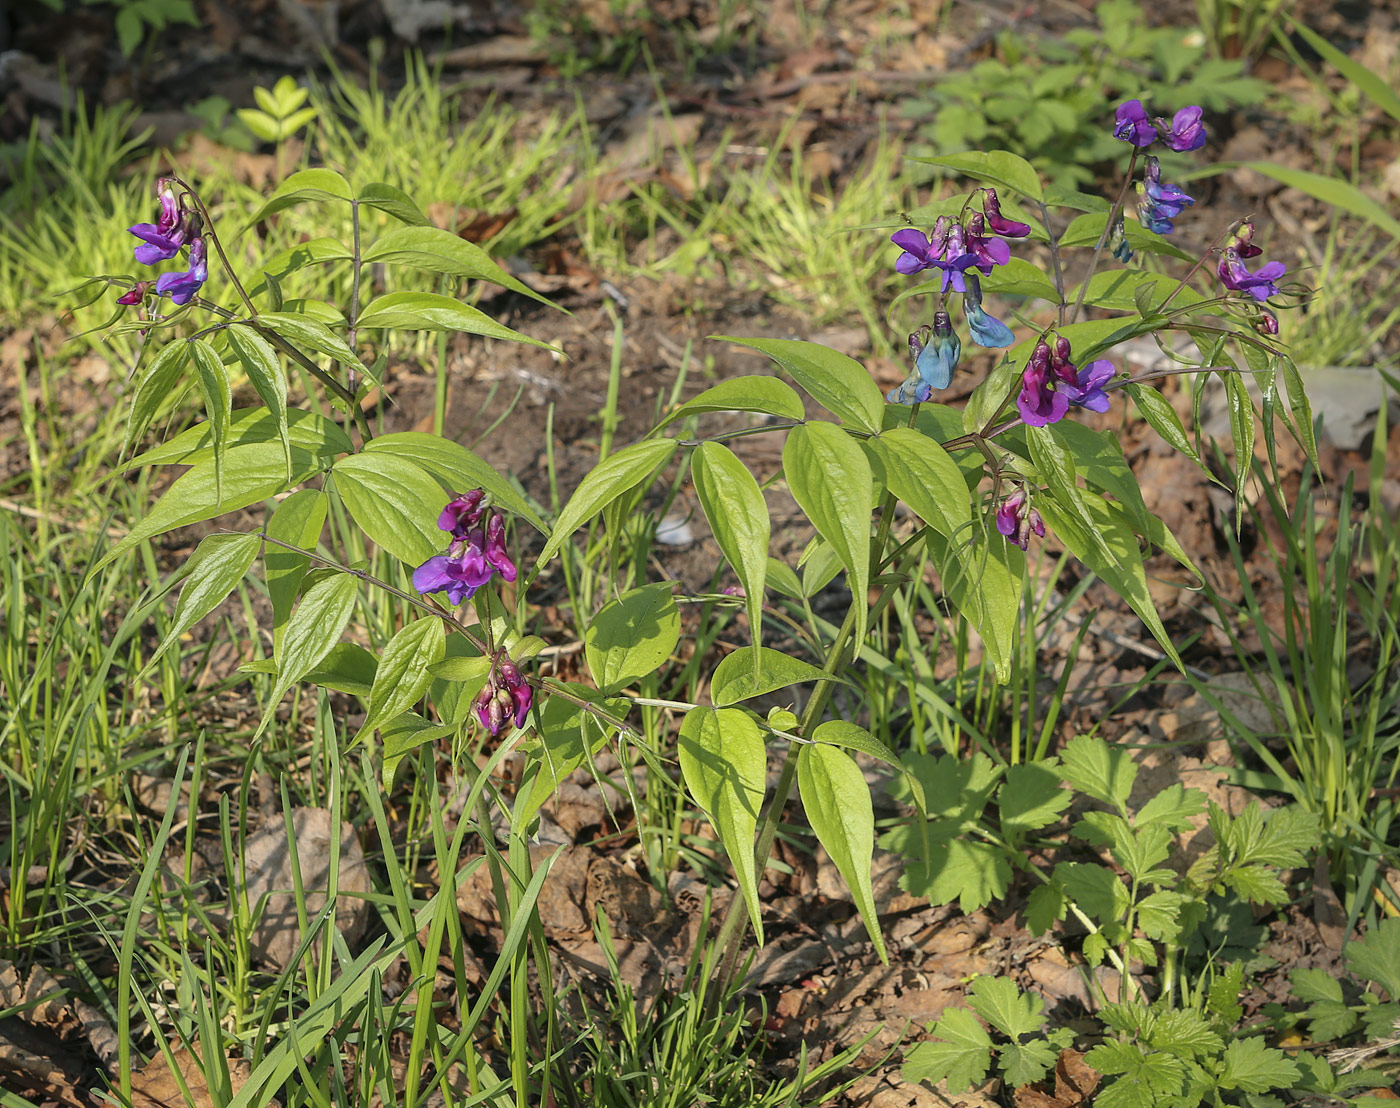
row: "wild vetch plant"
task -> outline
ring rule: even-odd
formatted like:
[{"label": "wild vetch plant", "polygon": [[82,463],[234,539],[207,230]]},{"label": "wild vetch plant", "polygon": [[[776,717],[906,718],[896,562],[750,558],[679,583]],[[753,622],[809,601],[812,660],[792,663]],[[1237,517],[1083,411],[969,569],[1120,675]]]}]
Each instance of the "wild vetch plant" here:
[{"label": "wild vetch plant", "polygon": [[[118,329],[147,332],[153,354],[134,382],[127,449],[143,442],[158,405],[192,370],[208,419],[134,461],[189,466],[101,563],[157,534],[255,504],[269,505],[262,527],[205,537],[182,571],[186,582],[161,651],[217,606],[259,562],[271,602],[272,684],[260,733],[291,686],[309,680],[361,694],[366,715],[357,737],[389,784],[406,756],[439,738],[480,730],[498,759],[518,748],[527,768],[508,796],[469,760],[457,765],[479,796],[504,810],[513,836],[528,836],[558,783],[609,743],[636,744],[634,686],[675,654],[683,630],[673,582],[655,580],[574,615],[591,683],[562,683],[531,666],[545,642],[529,634],[532,594],[578,531],[597,518],[618,529],[653,483],[682,466],[735,578],[752,640],[708,667],[708,703],[648,702],[675,714],[679,776],[726,849],[739,890],[714,939],[720,976],[731,978],[749,926],[763,940],[758,884],[795,782],[811,827],[847,881],[879,957],[886,957],[869,877],[875,830],[871,797],[855,752],[887,762],[902,774],[918,819],[900,848],[918,852],[909,887],[945,900],[963,876],[987,886],[963,906],[1004,894],[1014,865],[1042,881],[1041,917],[1095,920],[1098,956],[1124,966],[1167,938],[1161,915],[1174,891],[1154,862],[1187,805],[1085,833],[1115,850],[1150,834],[1143,884],[1124,902],[1088,903],[1092,883],[1035,869],[1025,855],[1026,836],[1053,822],[1065,804],[995,750],[960,773],[929,777],[914,754],[889,749],[864,728],[857,705],[838,719],[831,698],[892,599],[917,602],[916,566],[935,566],[943,601],[979,633],[986,667],[1007,679],[1029,545],[1050,533],[1133,608],[1174,663],[1181,662],[1147,592],[1144,552],[1158,548],[1191,566],[1166,524],[1149,512],[1116,436],[1078,422],[1123,398],[1173,447],[1199,463],[1191,437],[1150,374],[1126,375],[1112,355],[1126,340],[1150,335],[1173,353],[1190,387],[1216,374],[1230,397],[1237,473],[1250,472],[1256,424],[1246,373],[1263,396],[1262,426],[1271,451],[1278,418],[1313,452],[1309,405],[1289,355],[1273,341],[1280,263],[1250,271],[1254,225],[1222,218],[1216,245],[1193,257],[1165,238],[1191,197],[1162,180],[1151,146],[1192,152],[1206,141],[1198,107],[1155,121],[1133,100],[1119,108],[1113,133],[1132,147],[1116,200],[1046,190],[1024,159],[996,150],[929,159],[980,184],[919,213],[921,223],[893,234],[898,272],[934,276],[901,295],[924,297],[927,323],[910,336],[910,376],[884,398],[859,362],[813,342],[723,337],[769,355],[808,395],[765,373],[724,381],[672,411],[643,439],[602,458],[548,523],[508,480],[462,444],[424,433],[374,434],[360,404],[384,369],[374,350],[391,331],[466,331],[500,341],[535,342],[450,295],[386,291],[364,303],[366,265],[409,266],[535,295],[474,246],[430,225],[409,196],[382,184],[357,191],[328,168],[294,173],[254,215],[253,225],[299,203],[349,206],[353,240],[315,239],[271,270],[237,273],[196,189],[176,177],[161,183],[157,222],[135,226],[137,261],[171,270],[118,281],[139,316]],[[714,412],[763,414],[770,422],[738,433],[782,434],[782,478],[817,536],[808,551],[844,569],[846,612],[838,626],[813,638],[820,666],[794,656],[764,625],[770,599],[794,574],[769,559],[770,518],[758,478],[724,442],[737,432],[676,436]],[[412,613],[377,655],[342,640],[362,589],[385,591]],[[959,367],[958,305],[971,343],[1006,351],[960,411],[935,401]],[[349,266],[349,303],[282,300],[279,283],[291,267]],[[1124,799],[1111,759],[1083,756],[1065,778],[1092,797]],[[748,701],[796,686],[801,711],[757,714]],[[1024,298],[1013,327],[983,306],[988,294]],[[1178,277],[1128,265],[1138,252],[1185,264]],[[982,826],[982,804],[1002,780],[1000,835]],[[533,888],[528,852],[511,850],[513,888]],[[383,554],[363,568],[360,537],[324,524],[347,519]],[[233,410],[232,384],[246,376],[262,405]],[[776,788],[765,794],[769,758],[782,760]],[[312,405],[317,391],[341,416],[329,420]],[[1215,274],[1222,286],[1202,293],[1191,279]],[[297,380],[309,393],[303,407],[291,403]],[[529,976],[512,971],[512,990],[525,990]]]}]

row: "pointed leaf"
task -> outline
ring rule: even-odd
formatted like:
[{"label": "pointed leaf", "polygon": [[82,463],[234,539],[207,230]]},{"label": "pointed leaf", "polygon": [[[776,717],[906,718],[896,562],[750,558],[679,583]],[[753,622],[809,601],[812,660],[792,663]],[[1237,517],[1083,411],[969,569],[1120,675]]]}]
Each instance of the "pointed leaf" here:
[{"label": "pointed leaf", "polygon": [[903,427],[891,429],[863,444],[883,484],[945,538],[963,540],[963,530],[972,522],[970,503],[960,469],[940,444],[914,428]]},{"label": "pointed leaf", "polygon": [[349,201],[353,194],[347,180],[336,171],[324,168],[314,168],[294,173],[284,180],[269,199],[258,210],[249,222],[251,226],[284,209],[312,201]]},{"label": "pointed leaf", "polygon": [[358,595],[358,579],[349,574],[335,573],[315,582],[306,592],[287,623],[277,660],[278,672],[259,731],[264,730],[287,691],[315,668],[337,644],[348,622]]},{"label": "pointed leaf", "polygon": [[506,271],[481,247],[441,228],[430,226],[404,226],[391,229],[368,246],[363,255],[363,261],[405,265],[457,277],[484,280],[511,290],[551,307],[557,306]]},{"label": "pointed leaf", "polygon": [[[327,511],[327,497],[320,489],[301,489],[279,503],[267,524],[266,532],[269,537],[302,550],[314,551],[320,539]],[[264,552],[264,569],[266,585],[273,608],[274,649],[279,644],[295,598],[310,565],[310,557],[269,541]]]},{"label": "pointed leaf", "polygon": [[216,500],[221,500],[224,456],[227,448],[227,438],[232,408],[231,388],[221,358],[206,339],[190,339],[189,343],[198,382],[203,395],[212,439]]},{"label": "pointed leaf", "polygon": [[177,385],[190,357],[189,344],[183,340],[173,340],[164,346],[142,373],[132,391],[132,402],[122,449],[126,455],[145,434],[161,405],[166,402]]},{"label": "pointed leaf", "polygon": [[[744,589],[752,642],[756,649],[761,641],[762,617],[771,525],[767,506],[756,480],[740,460],[720,443],[706,442],[696,450],[691,463],[692,480],[700,503],[722,552],[738,576]],[[755,656],[755,667],[761,666],[761,657]]]},{"label": "pointed leaf", "polygon": [[643,482],[654,471],[667,463],[676,449],[676,441],[669,439],[654,439],[637,443],[613,454],[588,473],[561,512],[537,564],[543,566],[582,524],[596,515],[607,505]]},{"label": "pointed leaf", "polygon": [[551,350],[559,349],[550,344],[527,336],[499,323],[480,310],[454,298],[433,293],[404,291],[391,293],[377,298],[365,307],[358,320],[359,328],[380,328],[388,330],[420,330],[475,333],[491,338],[524,343]]},{"label": "pointed leaf", "polygon": [[371,207],[386,213],[406,224],[417,226],[424,226],[428,224],[428,219],[406,193],[394,186],[385,183],[378,182],[368,184],[361,190],[357,198],[360,204]]},{"label": "pointed leaf", "polygon": [[443,658],[445,651],[445,637],[441,621],[434,617],[424,617],[409,622],[394,635],[386,646],[378,663],[366,718],[360,729],[360,736],[368,735],[410,709],[426,692],[434,677],[429,667]]},{"label": "pointed leaf", "polygon": [[605,693],[616,692],[642,677],[659,671],[675,648],[680,636],[680,618],[670,582],[661,582],[630,590],[607,604],[589,621],[585,636],[586,655],[590,671],[599,689]]},{"label": "pointed leaf", "polygon": [[805,419],[805,412],[800,396],[791,387],[778,378],[758,375],[746,375],[724,381],[708,389],[669,413],[658,425],[659,430],[678,420],[704,413],[727,411],[743,411],[759,413],[797,421]]},{"label": "pointed leaf", "polygon": [[997,187],[1008,189],[1035,201],[1043,201],[1044,195],[1038,175],[1030,163],[1015,154],[1000,150],[988,151],[972,151],[936,157],[916,157],[913,161],[952,169],[975,180],[984,181]]},{"label": "pointed leaf", "polygon": [[186,582],[181,591],[173,619],[165,635],[148,660],[143,675],[150,673],[156,661],[182,636],[217,607],[236,588],[251,566],[262,543],[258,534],[213,534],[204,538],[179,572]]},{"label": "pointed leaf", "polygon": [[760,647],[759,669],[755,670],[754,650],[749,649],[737,650],[725,657],[716,668],[711,679],[711,701],[718,706],[727,705],[795,684],[821,680],[828,675],[817,667],[773,649]]},{"label": "pointed leaf", "polygon": [[257,330],[264,333],[271,332],[296,347],[329,356],[338,362],[362,369],[360,361],[344,339],[331,330],[327,324],[307,313],[288,310],[279,312],[266,312],[259,315],[256,324]]},{"label": "pointed leaf", "polygon": [[415,568],[446,548],[447,536],[435,524],[444,502],[437,483],[415,464],[397,455],[359,453],[340,459],[331,470],[335,488],[356,522],[370,539],[394,557]]},{"label": "pointed leaf", "polygon": [[837,417],[872,433],[879,433],[883,418],[884,398],[864,367],[848,356],[816,343],[777,339],[750,339],[716,334],[710,338],[751,347],[769,355],[783,367],[812,398]]},{"label": "pointed leaf", "polygon": [[[228,342],[254,389],[272,416],[278,437],[283,445],[289,473],[291,468],[291,446],[287,400],[287,384],[284,370],[270,343],[253,329],[241,324],[234,324],[226,329]],[[353,448],[347,437],[345,448],[347,452]]]}]

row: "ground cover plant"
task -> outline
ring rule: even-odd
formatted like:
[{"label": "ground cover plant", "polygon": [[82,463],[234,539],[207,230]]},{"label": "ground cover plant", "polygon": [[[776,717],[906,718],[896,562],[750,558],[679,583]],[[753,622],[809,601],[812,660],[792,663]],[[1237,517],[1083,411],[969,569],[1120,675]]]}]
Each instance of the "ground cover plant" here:
[{"label": "ground cover plant", "polygon": [[[747,373],[685,389],[691,350],[645,428],[626,420],[627,308],[609,308],[610,349],[592,465],[563,476],[565,441],[546,438],[547,487],[488,461],[499,431],[447,436],[449,349],[559,357],[538,275],[499,261],[551,226],[518,221],[516,246],[477,245],[432,215],[431,133],[378,176],[398,132],[335,130],[355,114],[429,129],[445,115],[423,70],[401,98],[370,93],[349,113],[315,92],[306,133],[342,155],[287,175],[292,136],[277,132],[274,181],[261,190],[187,173],[121,187],[143,210],[109,209],[104,228],[138,252],[81,289],[82,315],[134,368],[127,400],[67,450],[73,476],[38,463],[65,432],[43,367],[20,433],[34,472],[26,514],[6,521],[7,873],[7,955],[0,980],[12,1019],[84,1028],[115,1097],[192,1103],[813,1104],[876,1099],[858,1075],[900,1045],[905,1076],[957,1096],[975,1084],[1010,1104],[1358,1099],[1388,1082],[1396,997],[1391,891],[1393,534],[1381,501],[1388,444],[1377,434],[1358,534],[1287,482],[1279,458],[1323,466],[1303,377],[1277,333],[1304,289],[1263,219],[1241,219],[1170,183],[1207,142],[1201,112],[1127,100],[1098,124],[1124,163],[1102,197],[1057,186],[1008,150],[934,156],[920,165],[947,182],[923,208],[869,176],[826,249],[867,251],[851,272],[904,289],[892,308],[917,320],[898,379],[820,343],[727,329],[694,351],[752,350]],[[1083,1007],[1013,962],[948,959],[961,1005],[824,1042],[789,1032],[787,1069],[766,1056],[829,985],[799,967],[799,988],[757,994],[813,900],[780,895],[813,869],[823,896],[857,909],[820,933],[850,963],[907,959],[911,932],[892,895],[948,924],[996,913],[1060,953]],[[1220,711],[1255,800],[1159,779],[1109,732],[1110,708],[1182,671]],[[1236,494],[1222,530],[1237,543],[1229,580],[1188,551],[1127,451],[1126,427],[1148,427],[1166,456]],[[1093,616],[1080,623],[1054,679],[1037,679],[1063,619],[1115,593],[1159,660],[1086,719],[1075,659],[1093,653]],[[1361,928],[1330,969],[1274,971],[1256,933],[1317,859],[1315,904],[1335,881],[1340,935]],[[1166,562],[1202,581],[1267,723],[1202,672],[1155,588]],[[768,215],[807,204],[796,168],[789,183],[764,170],[741,185],[754,243],[815,232]],[[697,225],[714,255],[734,228],[699,193],[679,205],[646,188],[629,200],[677,233]],[[1275,542],[1277,578],[1302,583],[1282,622],[1259,601],[1243,544]],[[437,362],[429,414],[385,410],[406,358]],[[668,537],[689,526],[714,536],[691,574],[670,571]],[[595,834],[618,854],[578,849],[576,810],[592,805]],[[1202,431],[1213,395],[1224,395],[1224,453]],[[1142,338],[1178,360],[1144,369],[1124,354]],[[292,119],[304,101],[286,87],[261,112]],[[875,325],[855,280],[846,293],[859,328]],[[1184,214],[1212,228],[1198,247],[1174,226]],[[696,274],[703,251],[651,253]],[[500,131],[474,119],[478,147]],[[810,258],[806,281],[838,262]]]}]

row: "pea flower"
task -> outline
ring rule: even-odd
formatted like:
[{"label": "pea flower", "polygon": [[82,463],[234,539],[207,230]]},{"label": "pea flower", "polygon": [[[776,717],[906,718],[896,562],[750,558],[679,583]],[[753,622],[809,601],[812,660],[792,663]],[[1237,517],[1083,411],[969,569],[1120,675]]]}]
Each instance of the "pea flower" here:
[{"label": "pea flower", "polygon": [[174,258],[184,244],[189,230],[173,191],[168,183],[161,182],[162,186],[159,195],[161,211],[156,224],[142,223],[131,226],[128,231],[142,241],[142,245],[137,246],[134,251],[135,258],[140,264],[151,265]]},{"label": "pea flower", "polygon": [[1267,337],[1276,336],[1279,331],[1279,322],[1276,314],[1267,308],[1261,308],[1259,316],[1253,321],[1254,328],[1260,334]]},{"label": "pea flower", "polygon": [[1031,226],[1022,222],[1009,220],[1003,217],[995,189],[988,187],[983,189],[983,204],[987,226],[996,234],[1009,238],[1020,238],[1030,234]]},{"label": "pea flower", "polygon": [[1151,145],[1157,139],[1157,130],[1149,120],[1140,100],[1134,99],[1119,105],[1115,112],[1114,137],[1131,143],[1136,147],[1143,148]]},{"label": "pea flower", "polygon": [[1027,497],[1024,489],[1019,489],[1005,499],[995,513],[995,524],[999,532],[1022,550],[1028,549],[1030,533],[1043,538],[1045,533],[1043,520],[1038,511],[1027,505]]},{"label": "pea flower", "polygon": [[117,298],[116,303],[123,305],[132,305],[142,302],[145,296],[155,282],[149,281],[138,281],[125,293]]},{"label": "pea flower", "polygon": [[912,228],[901,229],[890,237],[904,252],[896,262],[896,271],[908,275],[929,268],[937,268],[942,271],[942,290],[946,292],[951,285],[958,292],[964,291],[963,272],[977,261],[977,256],[967,250],[963,228],[944,215],[936,221],[932,236]]},{"label": "pea flower", "polygon": [[[1042,339],[1035,348],[1022,377],[1023,385],[1016,399],[1016,407],[1027,426],[1042,427],[1058,422],[1068,413],[1069,400],[1066,394],[1055,389],[1056,381],[1064,381],[1061,373],[1052,371],[1050,346]],[[1077,387],[1077,377],[1071,377]]]},{"label": "pea flower", "polygon": [[474,490],[450,501],[439,517],[439,527],[451,534],[451,540],[445,553],[430,558],[413,572],[413,586],[420,593],[446,592],[450,603],[457,605],[470,598],[497,573],[507,582],[516,580],[517,570],[506,549],[504,520],[500,515],[491,514],[483,527],[481,522],[487,511],[484,490]]},{"label": "pea flower", "polygon": [[475,700],[474,707],[479,721],[493,738],[505,730],[507,721],[513,722],[515,727],[523,727],[533,701],[532,690],[516,665],[507,658],[503,658],[496,665],[492,675]]},{"label": "pea flower", "polygon": [[1200,121],[1204,110],[1199,106],[1189,106],[1179,110],[1174,116],[1169,132],[1164,138],[1165,144],[1174,151],[1182,153],[1192,151],[1202,147],[1206,141],[1206,132]]},{"label": "pea flower", "polygon": [[987,314],[981,306],[981,292],[979,279],[969,272],[966,276],[967,291],[963,295],[963,305],[973,340],[982,346],[990,348],[1000,348],[1013,345],[1015,341],[1014,334],[1003,322]]},{"label": "pea flower", "polygon": [[1251,220],[1244,220],[1225,243],[1226,248],[1234,248],[1242,259],[1255,257],[1262,254],[1262,249],[1253,244],[1254,226]]},{"label": "pea flower", "polygon": [[925,325],[908,336],[911,357],[914,364],[907,379],[898,387],[887,394],[887,402],[900,404],[921,403],[930,399],[933,390],[947,388],[960,358],[961,350],[960,340],[952,328],[950,318],[945,311],[935,312],[933,327]]},{"label": "pea flower", "polygon": [[1225,247],[1218,268],[1219,276],[1228,290],[1245,292],[1261,303],[1278,293],[1277,281],[1286,271],[1285,264],[1278,261],[1268,262],[1252,273],[1245,267],[1237,247]]},{"label": "pea flower", "polygon": [[985,219],[983,213],[973,212],[969,218],[965,236],[966,249],[974,255],[972,267],[980,270],[983,275],[990,275],[995,266],[1007,264],[1010,259],[1010,246],[1000,238],[987,236]]},{"label": "pea flower", "polygon": [[1176,186],[1162,183],[1157,158],[1148,156],[1143,182],[1136,185],[1139,196],[1139,219],[1143,226],[1159,234],[1170,234],[1174,229],[1172,222],[1188,206],[1194,204],[1194,199]]},{"label": "pea flower", "polygon": [[155,288],[158,295],[168,295],[175,304],[184,305],[192,299],[207,280],[208,271],[205,240],[201,237],[195,237],[190,244],[189,255],[189,269],[184,272],[173,272],[162,274],[156,281]]},{"label": "pea flower", "polygon": [[1110,402],[1108,395],[1102,386],[1110,380],[1115,374],[1113,363],[1107,360],[1096,360],[1088,364],[1077,372],[1075,386],[1066,386],[1065,392],[1070,404],[1101,413],[1108,410]]}]

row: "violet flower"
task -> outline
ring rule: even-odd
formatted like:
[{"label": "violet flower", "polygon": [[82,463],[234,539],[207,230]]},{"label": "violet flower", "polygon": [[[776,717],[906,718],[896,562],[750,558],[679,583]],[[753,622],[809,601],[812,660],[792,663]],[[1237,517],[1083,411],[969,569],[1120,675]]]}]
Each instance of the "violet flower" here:
[{"label": "violet flower", "polygon": [[1131,143],[1140,148],[1148,147],[1157,139],[1157,130],[1149,120],[1140,100],[1134,99],[1119,105],[1115,113],[1114,137]]},{"label": "violet flower", "polygon": [[189,255],[189,269],[184,272],[172,272],[163,274],[157,279],[155,288],[158,295],[168,295],[175,304],[184,305],[192,299],[207,280],[208,274],[205,240],[201,237],[195,237],[190,244]]},{"label": "violet flower", "polygon": [[1108,410],[1110,403],[1107,393],[1102,386],[1114,377],[1116,371],[1111,361],[1101,359],[1093,361],[1078,371],[1075,386],[1067,386],[1064,390],[1070,404],[1101,413]]},{"label": "violet flower", "polygon": [[439,515],[438,526],[452,537],[446,553],[428,559],[413,572],[413,585],[421,593],[446,592],[450,603],[457,605],[470,598],[497,573],[508,582],[516,581],[517,571],[505,545],[505,528],[503,518],[495,513],[486,518],[490,503],[484,490],[476,489],[453,498]]},{"label": "violet flower", "polygon": [[[942,217],[936,225],[933,238],[914,228],[904,228],[891,235],[891,241],[904,251],[894,264],[898,273],[911,275],[934,265],[946,242],[946,217]],[[942,231],[942,238],[939,242],[940,227]]]},{"label": "violet flower", "polygon": [[998,197],[994,188],[983,188],[983,205],[987,226],[996,234],[1009,238],[1018,238],[1030,235],[1031,226],[1023,222],[1008,220],[1002,216]]},{"label": "violet flower", "polygon": [[470,539],[456,539],[449,547],[447,553],[430,558],[415,570],[412,577],[414,588],[423,595],[445,591],[451,604],[458,605],[471,598],[478,589],[489,581],[495,572],[495,567],[488,562],[484,552],[478,544]]},{"label": "violet flower", "polygon": [[1003,239],[985,236],[985,219],[983,214],[975,212],[969,217],[965,240],[966,250],[974,254],[975,260],[972,265],[984,275],[990,275],[996,265],[1006,265],[1010,259],[1010,247]]},{"label": "violet flower", "polygon": [[1139,196],[1139,219],[1143,226],[1159,234],[1169,234],[1174,230],[1172,222],[1188,206],[1194,204],[1194,199],[1176,186],[1162,183],[1157,158],[1148,156],[1143,181],[1136,186]]},{"label": "violet flower", "polygon": [[130,233],[143,240],[143,244],[135,248],[134,255],[139,263],[149,265],[174,258],[185,243],[188,229],[173,192],[168,184],[163,184],[160,194],[161,213],[155,224],[145,223],[134,225],[129,228]]},{"label": "violet flower", "polygon": [[1034,427],[1046,426],[1057,422],[1065,416],[1069,407],[1068,397],[1063,393],[1055,390],[1056,379],[1052,376],[1050,348],[1042,339],[1037,345],[1023,373],[1023,385],[1016,399],[1016,407],[1026,425]]},{"label": "violet flower", "polygon": [[1218,268],[1219,275],[1228,290],[1245,292],[1259,302],[1263,302],[1279,292],[1276,282],[1286,272],[1286,265],[1278,261],[1268,262],[1252,273],[1245,267],[1237,247],[1227,247],[1223,252]]},{"label": "violet flower", "polygon": [[123,305],[132,305],[142,302],[145,296],[155,282],[149,281],[138,281],[125,293],[117,298],[116,303]]},{"label": "violet flower", "polygon": [[469,491],[456,497],[445,506],[438,520],[438,527],[458,538],[465,538],[472,528],[479,526],[483,515],[488,505],[485,490],[478,488]]},{"label": "violet flower", "polygon": [[1182,153],[1196,150],[1205,144],[1207,135],[1200,121],[1204,110],[1199,106],[1189,106],[1179,110],[1174,117],[1168,134],[1164,136],[1164,143],[1174,151]]},{"label": "violet flower", "polygon": [[1260,334],[1267,337],[1277,336],[1279,332],[1279,322],[1276,314],[1267,308],[1262,308],[1259,315],[1254,321],[1254,328]]}]

